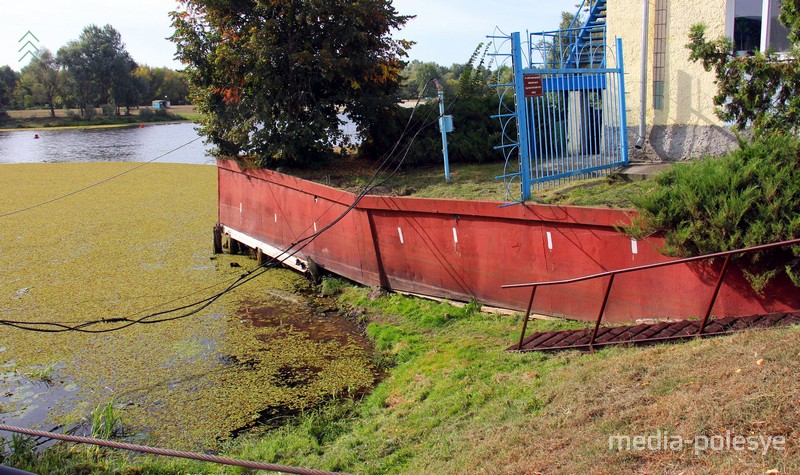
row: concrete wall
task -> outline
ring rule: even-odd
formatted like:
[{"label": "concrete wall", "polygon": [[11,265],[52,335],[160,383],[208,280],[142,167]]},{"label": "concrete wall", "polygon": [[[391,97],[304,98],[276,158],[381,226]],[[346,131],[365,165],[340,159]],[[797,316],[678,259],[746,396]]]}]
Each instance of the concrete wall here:
[{"label": "concrete wall", "polygon": [[[664,108],[656,111],[653,106],[653,64],[656,0],[649,0],[650,9],[649,20],[648,58],[646,85],[647,90],[646,116],[648,145],[643,152],[634,152],[633,159],[670,160],[686,160],[705,153],[720,154],[734,146],[734,137],[716,116],[713,101],[716,90],[713,73],[705,71],[701,64],[689,60],[690,53],[686,46],[691,25],[703,22],[707,27],[707,38],[716,38],[726,34],[727,0],[669,0],[665,1],[667,20],[664,79]],[[633,133],[631,144],[636,142],[640,113],[642,41],[642,0],[612,0],[608,2],[607,19],[609,38],[621,37],[624,42],[628,123]]]}]

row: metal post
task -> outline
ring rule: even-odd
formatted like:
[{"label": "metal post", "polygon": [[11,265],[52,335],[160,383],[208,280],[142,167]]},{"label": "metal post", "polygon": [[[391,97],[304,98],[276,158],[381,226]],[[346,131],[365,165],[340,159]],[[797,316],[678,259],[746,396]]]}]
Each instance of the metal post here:
[{"label": "metal post", "polygon": [[728,254],[726,257],[710,302],[708,306],[702,322],[698,331],[697,335],[700,336],[704,331],[710,316],[712,310],[724,279],[730,262],[731,254]]},{"label": "metal post", "polygon": [[606,289],[603,302],[597,319],[589,345],[590,349],[593,349],[593,345],[597,336],[606,307],[609,299],[610,293],[614,280],[616,274],[611,274]]},{"label": "metal post", "polygon": [[439,124],[442,138],[445,179],[448,184],[451,180],[450,176],[447,137],[448,128],[445,114],[444,95],[444,91],[442,86],[438,80],[434,79],[435,84],[438,92],[439,106]]},{"label": "metal post", "polygon": [[518,346],[518,351],[521,351],[526,331],[528,322],[532,308],[533,303],[537,287],[538,286],[533,286],[531,293],[531,295],[523,323],[523,326]]},{"label": "metal post", "polygon": [[628,154],[629,150],[627,127],[627,118],[625,90],[624,65],[623,48],[622,38],[617,38],[616,42],[617,58],[617,68],[619,72],[619,106],[621,113],[620,135],[622,158],[624,162],[624,166],[628,164],[629,158]]},{"label": "metal post", "polygon": [[516,32],[512,34],[512,56],[515,90],[515,101],[519,142],[520,166],[521,190],[521,201],[527,201],[531,196],[531,191],[530,152],[528,140],[529,127],[528,124],[528,115],[524,93],[523,66],[522,47],[520,33]]}]

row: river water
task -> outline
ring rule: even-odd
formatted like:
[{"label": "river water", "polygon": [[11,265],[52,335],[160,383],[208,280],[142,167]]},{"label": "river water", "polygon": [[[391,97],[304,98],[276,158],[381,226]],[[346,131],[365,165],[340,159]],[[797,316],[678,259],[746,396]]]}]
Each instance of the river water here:
[{"label": "river water", "polygon": [[144,162],[158,158],[157,162],[170,163],[199,164],[215,164],[214,159],[208,153],[209,147],[204,144],[204,139],[198,135],[195,124],[188,122],[179,123],[147,124],[143,127],[125,127],[78,129],[49,129],[0,132],[0,163],[89,162]]},{"label": "river water", "polygon": [[[0,327],[0,423],[48,430],[72,428],[86,434],[90,410],[108,402],[120,406],[132,440],[191,450],[211,450],[243,429],[291,415],[342,394],[353,395],[369,389],[378,376],[372,364],[370,344],[355,325],[336,312],[335,303],[324,303],[302,277],[284,270],[271,270],[257,281],[218,302],[216,307],[189,319],[120,331],[101,337],[69,333],[48,335]],[[159,295],[165,282],[166,291],[198,299],[210,292],[208,285],[223,282],[255,264],[244,256],[210,256],[211,228],[215,215],[215,182],[205,178],[213,174],[214,161],[192,123],[169,123],[137,127],[57,130],[51,129],[0,132],[0,211],[21,208],[119,172],[115,163],[86,167],[68,162],[158,162],[202,165],[145,168],[102,189],[102,200],[83,193],[4,221],[0,234],[0,317],[11,320],[88,321],[118,313],[125,315],[171,299]],[[49,261],[41,262],[39,249],[46,249]],[[30,167],[26,163],[53,163],[59,165]]]}]

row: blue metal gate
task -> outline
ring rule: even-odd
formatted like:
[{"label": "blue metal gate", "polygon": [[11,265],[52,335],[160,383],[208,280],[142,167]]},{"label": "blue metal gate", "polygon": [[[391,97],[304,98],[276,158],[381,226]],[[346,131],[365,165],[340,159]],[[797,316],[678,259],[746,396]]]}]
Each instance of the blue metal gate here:
[{"label": "blue metal gate", "polygon": [[[530,198],[532,188],[600,175],[616,167],[627,165],[628,159],[622,43],[618,38],[613,52],[606,51],[605,28],[604,24],[590,28],[584,27],[531,34],[529,46],[523,46],[519,32],[508,36],[493,36],[495,44],[510,45],[510,52],[497,52],[494,56],[500,72],[509,69],[502,59],[511,60],[512,80],[495,84],[500,96],[500,112],[493,117],[500,119],[503,141],[497,148],[502,149],[506,158],[506,169],[500,177],[505,180],[507,187],[506,201],[524,202]],[[521,191],[517,199],[515,190],[518,181]]]}]

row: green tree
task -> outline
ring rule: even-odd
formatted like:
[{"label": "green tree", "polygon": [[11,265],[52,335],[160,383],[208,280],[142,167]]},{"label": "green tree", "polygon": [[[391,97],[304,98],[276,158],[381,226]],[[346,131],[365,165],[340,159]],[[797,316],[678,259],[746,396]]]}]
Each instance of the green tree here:
[{"label": "green tree", "polygon": [[132,87],[132,71],[136,68],[136,64],[126,50],[119,32],[109,24],[101,28],[95,25],[88,25],[83,31],[78,40],[70,41],[57,52],[58,60],[72,77],[76,88],[73,92],[84,117],[92,115],[96,105],[107,103],[128,106]]},{"label": "green tree", "polygon": [[149,66],[145,65],[137,68],[133,74],[147,85],[142,97],[144,103],[149,103],[154,100],[166,98],[174,104],[184,104],[188,102],[189,89],[185,74],[181,71],[177,71],[167,68],[152,68]]},{"label": "green tree", "polygon": [[60,97],[64,83],[64,74],[61,66],[56,59],[52,52],[46,49],[42,49],[37,55],[22,71],[22,77],[29,76],[29,81],[31,85],[31,89],[35,103],[45,105],[49,108],[51,117],[55,117],[55,108],[56,102]]},{"label": "green tree", "polygon": [[248,155],[260,166],[273,166],[280,162],[307,162],[331,157],[333,143],[347,145],[345,136],[339,131],[340,113],[344,110],[363,132],[369,124],[379,121],[382,114],[394,106],[408,41],[391,39],[390,33],[404,24],[410,18],[398,15],[389,0],[367,0],[356,2],[337,0],[242,0],[234,2],[215,0],[182,0],[185,10],[171,13],[176,32],[171,39],[178,45],[178,58],[186,64],[193,102],[202,113],[201,128],[220,156]]},{"label": "green tree", "polygon": [[691,28],[688,47],[691,51],[691,60],[702,62],[706,70],[715,72],[718,91],[713,102],[718,106],[717,115],[726,122],[733,122],[738,131],[750,128],[757,134],[767,134],[783,131],[800,132],[800,60],[797,55],[800,38],[800,1],[783,1],[780,21],[790,29],[789,39],[794,45],[793,51],[786,55],[778,55],[772,52],[763,53],[756,51],[745,55],[737,54],[730,38],[708,40],[705,36],[706,25],[698,24]]},{"label": "green tree", "polygon": [[20,76],[17,72],[13,70],[7,65],[0,67],[0,109],[4,109],[10,107],[12,102],[12,99],[17,82]]},{"label": "green tree", "polygon": [[[446,76],[456,76],[453,72],[442,66],[434,62],[423,62],[418,60],[414,60],[407,64],[402,73],[402,88],[400,92],[401,96],[407,99],[415,99],[425,92],[424,96],[429,98],[438,96],[436,90],[431,83],[431,79],[436,79],[445,86],[447,83]],[[451,92],[446,89],[446,93]]]}]

